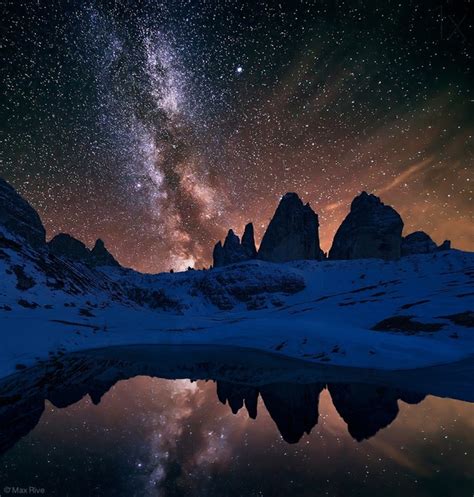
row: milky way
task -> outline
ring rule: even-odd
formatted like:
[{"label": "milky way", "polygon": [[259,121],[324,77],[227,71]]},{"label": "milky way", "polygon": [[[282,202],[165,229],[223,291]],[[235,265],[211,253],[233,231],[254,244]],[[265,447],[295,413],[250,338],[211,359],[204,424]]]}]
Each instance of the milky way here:
[{"label": "milky way", "polygon": [[458,248],[473,249],[472,216],[473,127],[472,28],[471,5],[467,2],[443,2],[431,7],[413,2],[383,6],[374,1],[302,2],[297,5],[235,2],[78,1],[40,2],[4,1],[4,87],[1,104],[2,150],[0,173],[39,209],[50,237],[63,230],[91,244],[101,236],[121,263],[147,272],[209,265],[213,243],[232,227],[240,234],[246,221],[254,221],[258,242],[280,198],[286,191],[295,191],[319,213],[322,248],[327,251],[352,198],[362,190],[372,191],[394,206],[405,220],[405,232],[424,228],[439,242],[449,237]]}]

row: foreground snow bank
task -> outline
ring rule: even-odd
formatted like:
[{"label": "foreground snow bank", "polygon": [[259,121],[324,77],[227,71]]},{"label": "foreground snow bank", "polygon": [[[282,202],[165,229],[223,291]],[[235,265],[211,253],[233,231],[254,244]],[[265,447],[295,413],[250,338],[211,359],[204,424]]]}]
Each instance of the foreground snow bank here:
[{"label": "foreground snow bank", "polygon": [[455,250],[407,257],[397,261],[365,260],[343,261],[302,261],[280,264],[252,261],[209,271],[189,271],[185,273],[146,275],[121,268],[92,269],[22,246],[11,237],[0,249],[0,377],[55,354],[118,345],[161,344],[192,344],[227,345],[267,351],[316,363],[378,369],[409,369],[450,362],[474,356],[474,334],[472,329],[474,254]]}]

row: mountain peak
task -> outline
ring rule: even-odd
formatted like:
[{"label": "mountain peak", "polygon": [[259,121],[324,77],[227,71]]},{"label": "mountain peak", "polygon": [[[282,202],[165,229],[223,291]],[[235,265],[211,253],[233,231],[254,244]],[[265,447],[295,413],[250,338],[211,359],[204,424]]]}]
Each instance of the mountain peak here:
[{"label": "mountain peak", "polygon": [[46,244],[46,231],[38,214],[32,206],[4,179],[0,178],[0,224],[13,234],[19,236],[27,241],[33,247],[38,248]]}]

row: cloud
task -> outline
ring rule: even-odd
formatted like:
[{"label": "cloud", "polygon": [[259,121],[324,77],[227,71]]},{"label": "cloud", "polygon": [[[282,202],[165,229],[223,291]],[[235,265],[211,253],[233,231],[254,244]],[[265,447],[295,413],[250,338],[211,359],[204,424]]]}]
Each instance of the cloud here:
[{"label": "cloud", "polygon": [[385,193],[395,188],[404,183],[411,177],[431,165],[433,161],[433,157],[430,157],[410,166],[405,170],[400,173],[391,181],[385,185],[380,188],[376,189],[377,194],[380,195]]}]

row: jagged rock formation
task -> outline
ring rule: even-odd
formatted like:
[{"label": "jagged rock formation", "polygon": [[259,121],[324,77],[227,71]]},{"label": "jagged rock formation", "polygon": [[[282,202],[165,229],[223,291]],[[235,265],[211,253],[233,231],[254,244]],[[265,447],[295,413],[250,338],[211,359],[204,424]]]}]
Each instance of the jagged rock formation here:
[{"label": "jagged rock formation", "polygon": [[395,419],[399,411],[398,398],[407,403],[414,404],[421,402],[424,398],[424,394],[413,393],[387,387],[362,384],[339,383],[335,384],[329,383],[328,387],[334,406],[340,415],[348,425],[348,431],[355,440],[360,441],[372,437],[381,429],[386,427]]},{"label": "jagged rock formation", "polygon": [[379,258],[387,260],[394,260],[399,258],[401,254],[401,247],[403,222],[400,216],[393,208],[382,203],[379,198],[374,195],[363,192],[352,201],[350,211],[337,231],[329,255],[329,259],[352,259]]},{"label": "jagged rock formation", "polygon": [[255,244],[253,223],[248,223],[245,227],[243,236],[242,237],[241,245],[244,252],[248,259],[255,259],[257,256],[257,252]]},{"label": "jagged rock formation", "polygon": [[110,253],[106,248],[104,242],[100,239],[98,239],[90,253],[89,261],[89,265],[94,266],[114,266],[119,267],[120,265],[116,260]]},{"label": "jagged rock formation", "polygon": [[237,384],[224,381],[216,381],[217,389],[217,394],[219,401],[223,404],[228,403],[233,414],[235,414],[245,405],[250,418],[256,419],[257,415],[258,396],[259,394],[258,388],[248,385]]},{"label": "jagged rock formation", "polygon": [[281,383],[267,385],[261,388],[261,395],[266,408],[277,426],[284,440],[289,443],[297,443],[305,433],[309,434],[318,421],[319,415],[319,396],[324,387],[324,383],[306,384],[287,384]]},{"label": "jagged rock formation", "polygon": [[323,259],[323,254],[320,248],[318,230],[319,224],[317,215],[308,204],[304,204],[296,193],[286,193],[282,198],[270,223],[263,237],[258,253],[258,259],[273,262],[285,262],[294,260],[313,259]]},{"label": "jagged rock formation", "polygon": [[430,253],[433,252],[438,248],[435,243],[428,234],[422,231],[417,231],[408,235],[402,239],[401,250],[401,255],[403,256],[408,255]]},{"label": "jagged rock formation", "polygon": [[442,244],[438,246],[438,251],[443,251],[452,249],[451,248],[451,241],[449,240],[444,240]]},{"label": "jagged rock formation", "polygon": [[215,245],[213,252],[213,267],[220,267],[256,258],[256,252],[257,254],[254,238],[254,232],[252,223],[248,223],[245,228],[241,244],[239,237],[234,233],[232,229],[229,230],[223,245],[222,245],[220,241]]},{"label": "jagged rock formation", "polygon": [[450,250],[450,241],[446,240],[438,247],[428,234],[422,231],[416,231],[404,237],[401,244],[401,255],[404,256],[418,254],[423,254],[432,253],[441,250]]},{"label": "jagged rock formation", "polygon": [[10,232],[23,238],[32,246],[38,248],[46,244],[46,236],[45,229],[38,214],[29,203],[18,194],[13,187],[0,177],[0,226],[4,226]]},{"label": "jagged rock formation", "polygon": [[60,233],[50,240],[48,244],[50,251],[53,255],[84,263],[91,267],[102,266],[114,266],[119,267],[120,265],[105,247],[104,242],[100,239],[97,240],[93,249],[89,250],[83,243],[68,234]]},{"label": "jagged rock formation", "polygon": [[85,244],[68,234],[60,233],[54,237],[48,242],[48,246],[51,253],[57,256],[66,258],[77,261],[85,262],[89,259],[90,253],[89,249],[85,245]]},{"label": "jagged rock formation", "polygon": [[278,383],[266,385],[259,388],[253,386],[236,384],[217,380],[217,394],[220,401],[224,404],[228,402],[234,415],[245,405],[250,418],[255,419],[257,415],[258,396],[260,394],[267,410],[285,441],[289,443],[297,443],[305,433],[309,434],[318,421],[319,414],[318,410],[319,402],[319,396],[324,387],[324,383],[306,384]]}]

